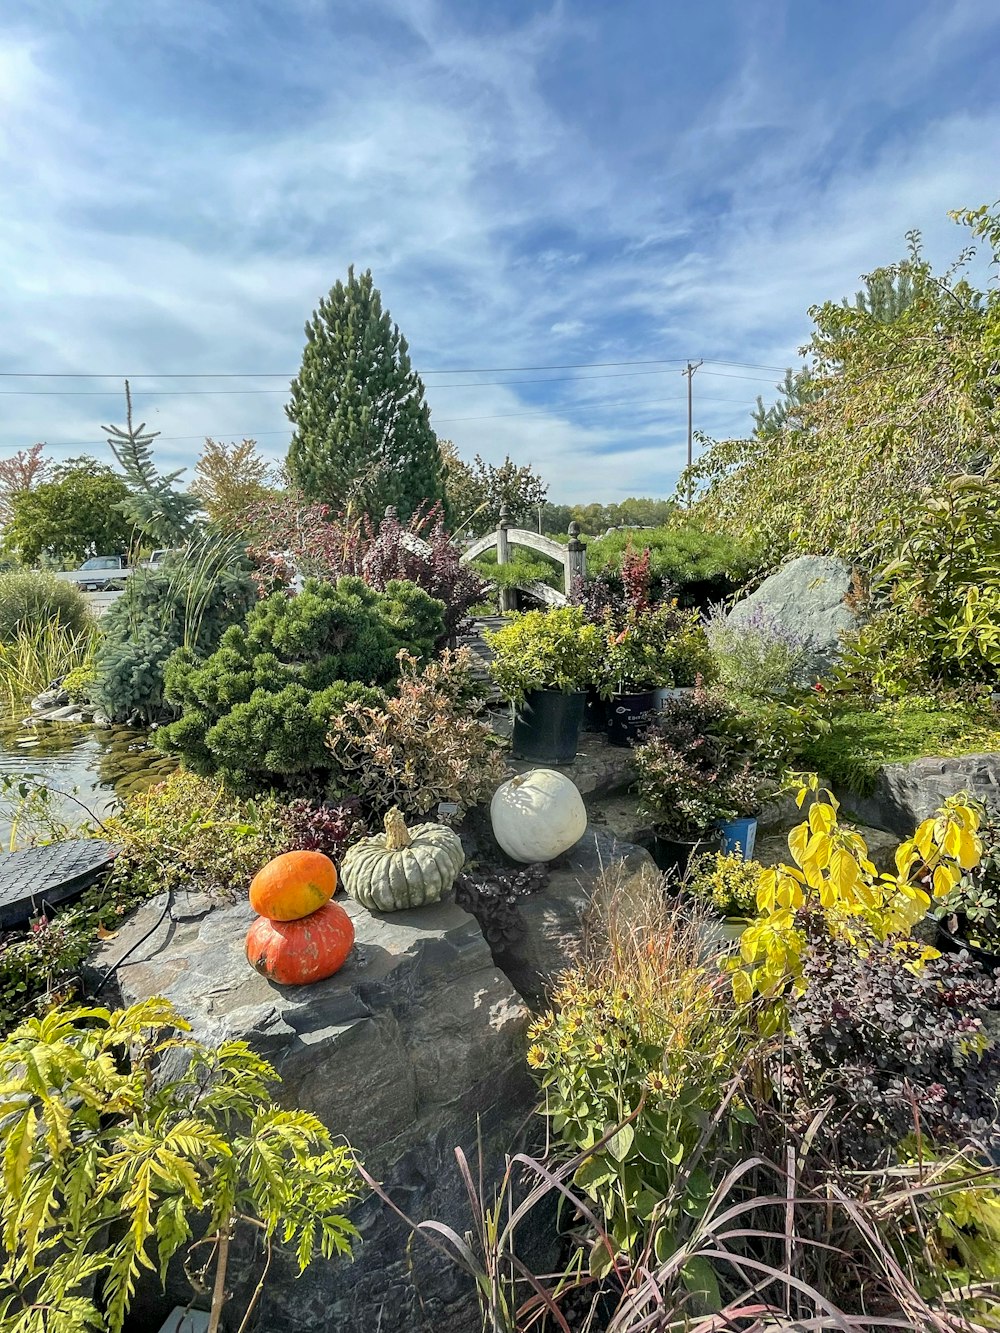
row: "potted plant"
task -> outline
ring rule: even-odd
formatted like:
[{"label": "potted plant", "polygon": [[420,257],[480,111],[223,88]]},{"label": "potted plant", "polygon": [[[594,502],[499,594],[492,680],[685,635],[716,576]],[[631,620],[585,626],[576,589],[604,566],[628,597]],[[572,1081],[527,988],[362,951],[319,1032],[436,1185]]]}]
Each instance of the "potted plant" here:
[{"label": "potted plant", "polygon": [[695,609],[682,609],[670,602],[661,611],[664,641],[661,662],[662,680],[658,681],[657,708],[663,708],[669,699],[690,696],[699,682],[704,685],[712,684],[716,678],[716,667],[700,613]]},{"label": "potted plant", "polygon": [[600,694],[607,701],[606,730],[610,744],[625,746],[634,744],[656,708],[656,686],[663,673],[652,613],[630,610],[618,626],[611,614],[606,617],[603,628],[606,635]]},{"label": "potted plant", "polygon": [[635,751],[640,812],[651,820],[654,834],[652,856],[661,869],[682,876],[694,852],[721,851],[751,857],[757,818],[766,783],[755,765],[752,743],[731,728],[733,711],[721,700],[699,689],[691,698],[673,700],[659,713],[644,742]]},{"label": "potted plant", "polygon": [[734,922],[745,922],[757,915],[757,895],[764,867],[754,860],[746,860],[739,855],[722,852],[715,852],[698,856],[691,864],[686,885],[686,892],[708,904],[723,917]]},{"label": "potted plant", "polygon": [[491,671],[504,697],[511,702],[514,717],[512,741],[513,756],[541,763],[570,764],[576,755],[588,689],[596,683],[604,645],[600,628],[588,623],[581,608],[573,606],[544,611],[531,611],[515,617],[499,630],[484,635],[493,653]]},{"label": "potted plant", "polygon": [[978,866],[965,873],[952,891],[933,905],[941,948],[950,951],[967,950],[984,968],[992,972],[1000,969],[1000,814],[985,814],[978,831],[983,843],[983,855]]}]

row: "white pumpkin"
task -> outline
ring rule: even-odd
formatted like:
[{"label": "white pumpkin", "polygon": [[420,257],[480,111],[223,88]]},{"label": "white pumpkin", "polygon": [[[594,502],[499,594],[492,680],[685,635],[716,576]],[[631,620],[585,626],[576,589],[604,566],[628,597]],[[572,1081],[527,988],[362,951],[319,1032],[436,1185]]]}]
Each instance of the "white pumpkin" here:
[{"label": "white pumpkin", "polygon": [[584,834],[587,824],[587,813],[581,794],[573,782],[561,773],[550,769],[539,768],[514,777],[500,786],[492,798],[490,813],[494,835],[501,848],[516,861],[527,863],[551,860],[571,848]]}]

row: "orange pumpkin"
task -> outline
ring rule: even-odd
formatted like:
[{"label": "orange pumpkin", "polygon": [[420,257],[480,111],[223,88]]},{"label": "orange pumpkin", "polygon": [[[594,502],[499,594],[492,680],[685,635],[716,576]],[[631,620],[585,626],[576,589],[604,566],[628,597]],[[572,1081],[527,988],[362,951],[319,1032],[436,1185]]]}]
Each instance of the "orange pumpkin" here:
[{"label": "orange pumpkin", "polygon": [[330,900],[337,889],[337,871],[331,859],[319,851],[293,851],[275,857],[257,873],[250,886],[249,895],[251,905],[257,913],[274,921],[294,921],[308,916]]},{"label": "orange pumpkin", "polygon": [[247,959],[258,972],[280,985],[304,985],[329,977],[341,968],[353,947],[355,935],[350,917],[338,904],[328,903],[308,916],[294,921],[275,921],[260,916],[249,929],[246,939]]}]

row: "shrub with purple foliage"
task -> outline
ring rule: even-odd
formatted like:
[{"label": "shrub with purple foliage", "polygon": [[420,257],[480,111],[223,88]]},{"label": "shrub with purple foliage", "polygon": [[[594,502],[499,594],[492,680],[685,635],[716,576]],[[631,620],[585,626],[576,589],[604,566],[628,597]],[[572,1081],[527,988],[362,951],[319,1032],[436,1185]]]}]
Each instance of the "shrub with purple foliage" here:
[{"label": "shrub with purple foliage", "polygon": [[855,942],[831,937],[827,928],[807,922],[809,943],[804,972],[805,990],[788,1001],[790,1033],[775,1064],[775,1079],[807,1124],[815,1109],[830,1101],[823,1137],[837,1145],[844,1166],[875,1167],[892,1160],[897,1146],[920,1126],[921,1134],[940,1148],[1000,1148],[1000,1127],[997,1122],[1000,1061],[994,1012],[1000,1004],[1000,980],[986,974],[967,954],[948,954],[919,963],[919,945],[871,941],[862,956]]},{"label": "shrub with purple foliage", "polygon": [[321,851],[337,863],[347,848],[368,833],[362,817],[360,801],[354,796],[335,802],[317,802],[305,799],[294,800],[285,807],[283,818],[286,845],[284,851]]}]

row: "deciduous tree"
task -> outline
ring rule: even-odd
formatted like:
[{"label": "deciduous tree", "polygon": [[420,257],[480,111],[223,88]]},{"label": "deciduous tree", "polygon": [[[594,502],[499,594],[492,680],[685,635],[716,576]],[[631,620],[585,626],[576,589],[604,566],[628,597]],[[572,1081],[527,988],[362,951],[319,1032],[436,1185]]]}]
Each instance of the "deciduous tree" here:
[{"label": "deciduous tree", "polygon": [[[762,538],[771,563],[790,550],[837,553],[875,568],[883,563],[905,535],[921,489],[962,471],[980,471],[996,453],[1000,419],[996,382],[1000,321],[1000,292],[978,290],[963,272],[972,252],[966,248],[944,273],[936,273],[922,254],[919,233],[910,233],[908,258],[870,274],[865,291],[854,301],[812,307],[815,330],[805,350],[808,392],[792,377],[782,412],[774,420],[760,419],[753,439],[709,442],[692,471],[703,519],[738,536]],[[1000,259],[1000,223],[994,213],[984,210],[958,218],[993,245],[994,260]]]},{"label": "deciduous tree", "polygon": [[224,532],[236,534],[243,531],[249,515],[273,493],[277,481],[272,466],[259,454],[256,440],[245,438],[239,442],[216,441],[209,437],[195,468],[195,481],[192,488],[211,522]]},{"label": "deciduous tree", "polygon": [[45,444],[35,443],[27,449],[18,451],[14,456],[0,461],[0,523],[7,523],[11,516],[11,507],[14,496],[32,489],[47,479],[51,470],[51,461],[41,456]]},{"label": "deciduous tree", "polygon": [[529,464],[518,465],[508,455],[500,466],[487,463],[478,453],[470,464],[464,461],[451,442],[445,442],[443,449],[446,494],[449,514],[456,531],[480,534],[496,528],[502,508],[506,507],[511,525],[536,527],[539,507],[544,504],[548,486]]},{"label": "deciduous tree", "polygon": [[7,551],[26,563],[33,564],[44,554],[64,562],[78,563],[92,554],[125,554],[133,538],[135,530],[120,508],[130,495],[124,480],[89,456],[66,461],[55,469],[51,480],[12,495],[11,516],[5,532],[4,544]]}]

